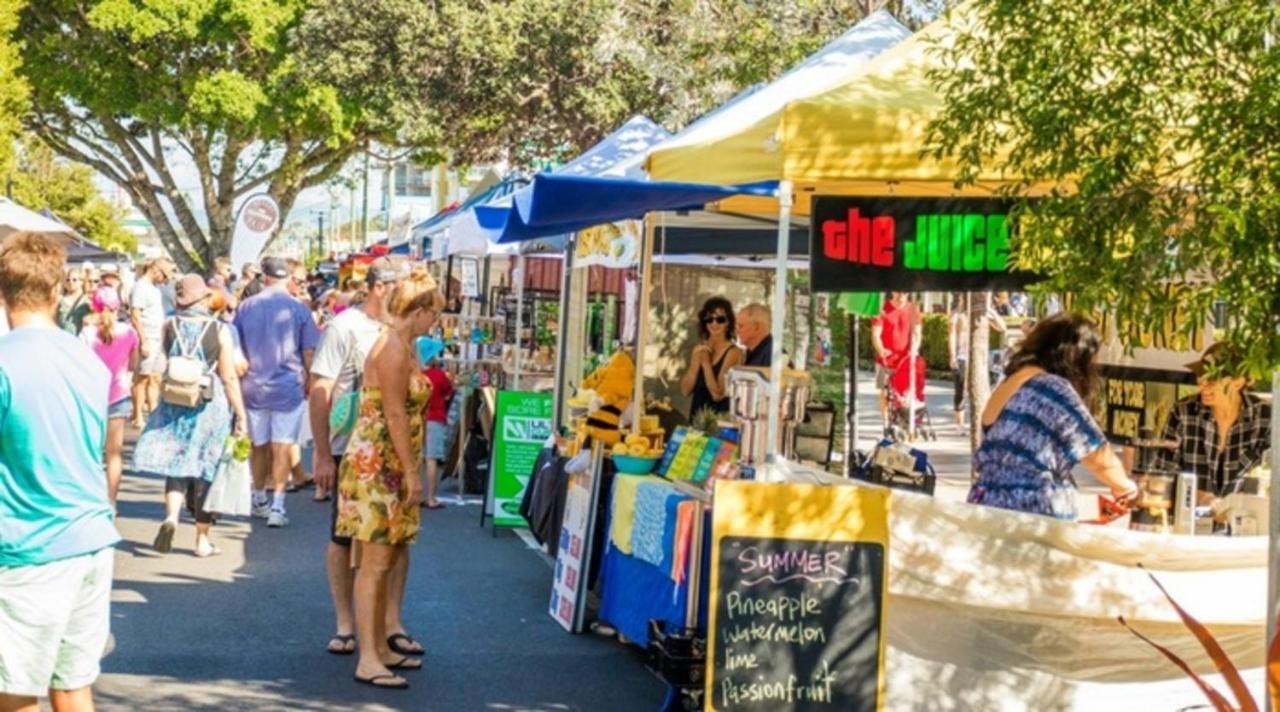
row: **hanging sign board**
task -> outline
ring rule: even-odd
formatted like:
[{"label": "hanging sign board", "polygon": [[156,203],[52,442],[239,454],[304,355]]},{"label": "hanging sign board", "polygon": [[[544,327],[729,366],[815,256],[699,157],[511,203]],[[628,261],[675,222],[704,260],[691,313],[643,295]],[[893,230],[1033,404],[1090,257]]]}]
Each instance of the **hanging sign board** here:
[{"label": "hanging sign board", "polygon": [[880,710],[884,702],[885,607],[888,563],[888,490],[851,486],[833,486],[724,480],[716,485],[713,525],[706,701],[711,710]]},{"label": "hanging sign board", "polygon": [[1015,226],[1009,215],[1012,201],[981,198],[923,198],[815,196],[812,203],[810,234],[810,276],[814,292],[865,291],[984,291],[996,289],[1021,289],[1039,279],[1035,274],[1010,270],[1009,243]]},{"label": "hanging sign board", "polygon": [[579,633],[583,629],[588,578],[587,571],[592,555],[592,533],[595,529],[604,456],[603,444],[595,442],[588,465],[575,472],[570,472],[562,526],[557,552],[552,589],[548,612],[568,632]]},{"label": "hanging sign board", "polygon": [[478,265],[478,261],[473,258],[460,258],[458,262],[460,268],[461,296],[468,298],[478,298],[480,295],[480,286]]},{"label": "hanging sign board", "polygon": [[530,479],[538,456],[552,433],[552,398],[550,393],[537,393],[510,391],[499,391],[496,398],[490,484],[493,520],[495,527],[524,527],[528,524],[520,514],[519,509],[524,490]]},{"label": "hanging sign board", "polygon": [[1159,322],[1134,325],[1122,334],[1114,319],[1106,311],[1093,314],[1103,337],[1103,345],[1099,355],[1103,377],[1098,399],[1102,408],[1099,420],[1111,442],[1127,446],[1139,438],[1143,429],[1150,429],[1158,439],[1176,401],[1196,394],[1196,378],[1186,367],[1212,344],[1213,327],[1205,315],[1179,310]]},{"label": "hanging sign board", "polygon": [[596,266],[611,268],[629,268],[638,265],[639,248],[642,243],[643,222],[634,220],[626,220],[585,229],[578,232],[575,247],[574,268],[582,268]]}]

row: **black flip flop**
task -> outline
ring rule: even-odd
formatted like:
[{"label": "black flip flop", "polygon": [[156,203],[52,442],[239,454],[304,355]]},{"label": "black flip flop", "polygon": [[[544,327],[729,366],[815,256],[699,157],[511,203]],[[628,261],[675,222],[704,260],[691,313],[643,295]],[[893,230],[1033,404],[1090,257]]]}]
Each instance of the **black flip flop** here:
[{"label": "black flip flop", "polygon": [[422,648],[422,644],[406,634],[402,633],[390,635],[387,640],[388,645],[392,651],[402,655],[415,656],[420,656],[425,655],[425,649],[416,650],[404,646],[416,644]]},{"label": "black flip flop", "polygon": [[[348,650],[347,645],[355,643],[355,635],[335,635],[331,637],[327,648],[327,652],[333,655],[346,656],[353,655],[355,651],[355,647],[353,644]],[[336,641],[342,645],[342,649],[335,649],[332,644]]]},{"label": "black flip flop", "polygon": [[441,509],[445,508],[447,506],[442,502],[437,502],[433,505],[423,502],[421,506],[426,509],[432,510]]},{"label": "black flip flop", "polygon": [[422,669],[423,665],[422,661],[418,658],[410,657],[406,656],[398,661],[386,665],[389,670],[418,670]]},{"label": "black flip flop", "polygon": [[[408,689],[409,685],[408,681],[396,675],[389,673],[376,675],[366,678],[362,678],[358,674],[354,676],[354,680],[358,683],[381,689],[398,689],[396,690]],[[378,684],[378,680],[399,680],[399,683],[393,684]]]}]

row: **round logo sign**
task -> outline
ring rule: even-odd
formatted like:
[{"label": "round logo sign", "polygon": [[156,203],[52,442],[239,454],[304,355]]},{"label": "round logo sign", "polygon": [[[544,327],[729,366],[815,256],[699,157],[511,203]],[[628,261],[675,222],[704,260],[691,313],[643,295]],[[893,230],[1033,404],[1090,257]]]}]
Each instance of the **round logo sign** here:
[{"label": "round logo sign", "polygon": [[255,232],[268,232],[274,228],[279,218],[279,210],[274,200],[268,196],[256,196],[248,201],[242,209],[243,213],[243,221],[246,227]]}]

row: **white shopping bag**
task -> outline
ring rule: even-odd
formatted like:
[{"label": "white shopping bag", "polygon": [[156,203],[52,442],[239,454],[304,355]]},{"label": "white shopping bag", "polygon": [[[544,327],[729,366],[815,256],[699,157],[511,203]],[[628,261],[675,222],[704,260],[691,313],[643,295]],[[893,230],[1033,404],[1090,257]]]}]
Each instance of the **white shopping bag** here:
[{"label": "white shopping bag", "polygon": [[252,477],[248,460],[239,461],[234,458],[233,448],[227,447],[219,464],[218,470],[206,496],[204,510],[228,516],[248,516],[251,512],[251,497]]}]

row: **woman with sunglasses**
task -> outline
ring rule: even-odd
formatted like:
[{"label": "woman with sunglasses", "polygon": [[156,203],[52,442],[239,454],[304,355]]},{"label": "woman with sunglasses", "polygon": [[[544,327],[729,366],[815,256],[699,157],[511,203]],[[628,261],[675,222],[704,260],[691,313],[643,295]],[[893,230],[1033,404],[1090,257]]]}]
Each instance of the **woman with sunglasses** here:
[{"label": "woman with sunglasses", "polygon": [[59,303],[58,317],[59,325],[67,332],[78,336],[85,321],[91,311],[90,296],[91,288],[86,287],[85,272],[78,268],[71,268],[65,276],[63,295]]},{"label": "woman with sunglasses", "polygon": [[709,409],[717,413],[724,413],[729,411],[729,401],[727,389],[727,375],[730,369],[742,362],[744,353],[735,345],[736,329],[734,311],[730,302],[722,297],[712,297],[705,302],[699,313],[699,327],[701,342],[693,349],[688,367],[681,381],[682,394],[692,397],[689,417],[691,421],[703,410]]}]

